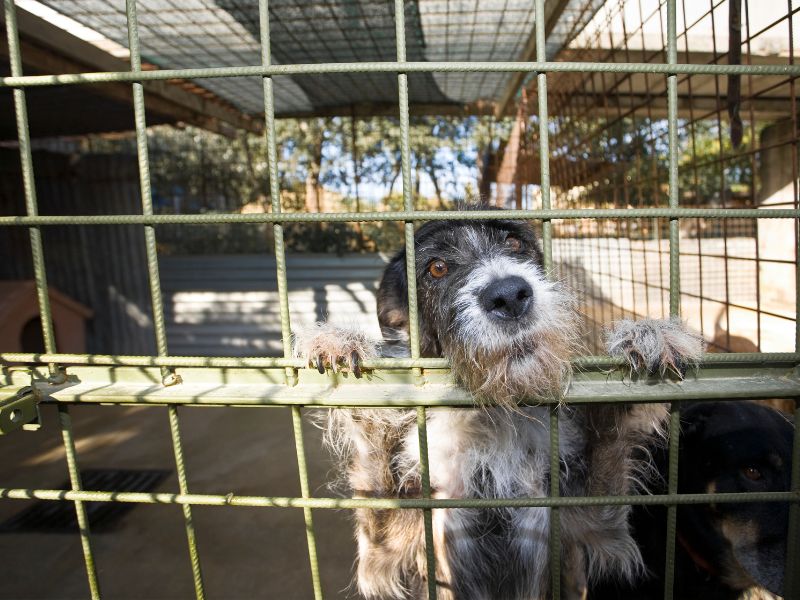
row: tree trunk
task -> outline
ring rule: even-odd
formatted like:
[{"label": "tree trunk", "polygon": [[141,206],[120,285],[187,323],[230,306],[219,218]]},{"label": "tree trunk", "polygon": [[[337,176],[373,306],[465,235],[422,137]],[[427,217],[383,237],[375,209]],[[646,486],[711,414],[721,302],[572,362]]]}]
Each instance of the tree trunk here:
[{"label": "tree trunk", "polygon": [[481,154],[479,152],[478,159],[478,167],[480,174],[480,179],[478,185],[478,191],[482,200],[489,201],[491,194],[491,186],[490,173],[492,160],[491,141]]},{"label": "tree trunk", "polygon": [[402,166],[395,171],[390,183],[388,191],[388,195],[391,196],[392,191],[395,184],[397,180],[400,176],[402,172]]},{"label": "tree trunk", "polygon": [[309,212],[323,212],[324,208],[322,195],[323,191],[320,182],[320,177],[322,154],[322,140],[320,139],[315,143],[305,183],[306,199],[306,210]]},{"label": "tree trunk", "polygon": [[435,169],[429,165],[427,171],[428,174],[432,181],[434,188],[437,201],[438,209],[443,210],[444,208],[444,204],[437,178],[435,173]]}]

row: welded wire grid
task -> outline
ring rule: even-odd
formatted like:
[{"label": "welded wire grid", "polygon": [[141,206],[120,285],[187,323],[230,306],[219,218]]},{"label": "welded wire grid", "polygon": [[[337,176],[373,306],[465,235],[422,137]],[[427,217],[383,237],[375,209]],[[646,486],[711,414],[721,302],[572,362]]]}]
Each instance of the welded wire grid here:
[{"label": "welded wire grid", "polygon": [[[628,208],[665,205],[668,137],[664,78],[634,73],[582,73],[559,78],[551,92],[555,128],[553,166],[557,205]],[[726,207],[791,206],[796,189],[774,189],[772,166],[784,165],[786,182],[796,182],[796,82],[794,76],[742,77],[737,81],[719,75],[685,76],[678,77],[681,206]],[[792,258],[769,250],[781,234],[790,249],[791,223],[785,222],[780,234],[753,219],[700,220],[681,220],[679,259],[681,263],[683,315],[709,342],[710,352],[774,351],[787,348],[783,331],[795,323]],[[669,226],[665,220],[608,220],[557,223],[558,255],[564,277],[583,293],[586,315],[595,332],[616,318],[663,317],[669,313]],[[679,1],[677,50],[684,62],[761,64],[767,61],[794,64],[796,5],[771,3],[768,8],[744,1],[740,10],[741,56],[733,56],[729,12],[736,3]],[[666,9],[664,3],[611,1],[558,57],[565,60],[598,60],[606,62],[662,62],[668,38],[663,26]],[[732,103],[739,115],[742,141],[734,147]],[[791,304],[769,292],[779,285]],[[591,350],[600,348],[597,334],[590,341]],[[737,102],[731,86],[739,86]]]},{"label": "welded wire grid", "polygon": [[[292,357],[283,230],[286,222],[371,221],[391,220],[405,222],[409,289],[411,358],[369,361],[366,368],[407,369],[412,378],[408,396],[422,383],[423,369],[445,368],[446,360],[420,358],[413,244],[414,225],[423,220],[451,218],[455,213],[415,211],[411,190],[409,135],[409,98],[412,74],[534,74],[538,93],[541,210],[458,213],[463,219],[519,218],[542,220],[545,263],[549,271],[553,268],[554,220],[606,219],[615,225],[667,221],[668,315],[681,315],[681,222],[692,219],[725,224],[737,219],[798,219],[796,176],[791,204],[776,208],[735,207],[687,208],[680,205],[679,128],[695,121],[679,117],[679,90],[694,75],[718,77],[738,74],[754,81],[764,77],[785,78],[791,85],[800,72],[790,51],[788,64],[735,65],[678,63],[677,0],[658,5],[666,14],[666,54],[649,60],[625,55],[624,62],[598,59],[548,62],[544,19],[535,19],[536,62],[445,62],[408,61],[406,25],[410,10],[402,0],[393,2],[395,60],[305,64],[273,64],[269,0],[259,0],[258,22],[260,61],[245,53],[234,66],[183,65],[178,69],[142,70],[136,0],[127,0],[125,20],[131,63],[130,72],[33,76],[23,75],[13,0],[4,0],[12,72],[0,85],[13,88],[27,214],[0,217],[0,225],[29,228],[45,348],[44,355],[1,354],[2,361],[47,364],[51,383],[64,383],[67,365],[160,367],[164,386],[181,387],[178,366],[281,369],[286,387],[296,385],[303,362]],[[669,494],[658,496],[559,498],[558,413],[554,404],[551,414],[551,497],[503,499],[431,499],[426,437],[426,402],[420,399],[392,404],[417,408],[423,497],[418,499],[353,499],[311,498],[309,489],[301,422],[303,401],[278,395],[264,403],[292,406],[301,498],[199,494],[190,493],[184,465],[179,426],[179,400],[156,396],[150,401],[167,405],[179,485],[179,494],[83,491],[67,404],[58,404],[71,484],[71,490],[0,489],[1,497],[70,500],[75,502],[91,597],[100,597],[84,501],[106,501],[180,504],[183,511],[196,594],[201,599],[204,593],[191,505],[295,507],[304,511],[315,599],[322,597],[313,526],[312,508],[422,509],[424,513],[429,597],[436,598],[436,571],[431,522],[432,509],[452,507],[551,507],[550,570],[554,598],[560,597],[560,548],[558,507],[612,504],[669,504],[665,599],[673,595],[676,504],[709,502],[792,501],[786,596],[796,597],[797,498],[800,491],[800,444],[795,437],[791,492],[753,494],[677,495],[678,401],[690,396],[632,393],[618,401],[675,398],[671,411]],[[281,212],[275,127],[276,83],[284,75],[329,75],[331,79],[350,74],[396,76],[402,143],[403,212],[310,214]],[[222,82],[241,76],[261,77],[266,127],[272,213],[259,214],[154,215],[151,201],[142,80],[207,77]],[[156,252],[155,224],[193,223],[262,222],[273,223],[284,357],[269,359],[172,357],[168,354]],[[73,85],[106,81],[126,81],[132,83],[143,211],[138,215],[56,217],[38,214],[24,90],[31,86]],[[557,72],[583,78],[643,78],[650,86],[638,110],[647,112],[666,89],[667,131],[651,131],[668,147],[666,169],[655,168],[652,182],[667,183],[665,202],[643,202],[631,208],[613,203],[600,209],[560,207],[551,202],[551,155],[548,84],[557,92]],[[56,224],[124,224],[143,225],[158,353],[154,358],[56,354],[40,227]],[[795,329],[795,353],[726,355],[705,358],[707,364],[725,364],[729,362],[798,364],[800,337]],[[553,152],[553,181],[571,176],[560,162],[566,157]],[[584,368],[613,365],[603,357],[580,360]],[[558,125],[552,129],[555,142],[566,123],[561,104]],[[243,402],[223,395],[212,402],[235,405]],[[533,14],[544,15],[544,0],[535,0]],[[469,406],[469,398],[433,404]],[[791,38],[794,10],[789,4],[787,22]],[[739,393],[759,395],[757,383]],[[796,134],[790,144],[796,165]],[[795,397],[796,389],[791,386],[782,394]],[[608,400],[578,397],[583,403]],[[299,10],[300,22],[311,16]],[[105,402],[124,401],[106,396]],[[147,404],[146,396],[135,400]]]}]

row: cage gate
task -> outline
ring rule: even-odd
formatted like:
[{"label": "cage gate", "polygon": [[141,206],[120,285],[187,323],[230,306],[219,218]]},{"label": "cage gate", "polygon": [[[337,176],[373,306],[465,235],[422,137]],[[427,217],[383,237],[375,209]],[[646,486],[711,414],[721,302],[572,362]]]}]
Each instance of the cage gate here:
[{"label": "cage gate", "polygon": [[[142,68],[136,0],[126,0],[126,18],[130,58],[130,71],[24,76],[14,0],[4,0],[11,75],[0,80],[1,88],[12,88],[27,213],[23,216],[0,216],[3,228],[25,228],[29,233],[45,353],[38,354],[7,352],[0,355],[3,365],[30,364],[30,370],[6,367],[0,402],[17,401],[22,395],[57,404],[71,489],[0,488],[0,498],[14,499],[68,500],[74,502],[91,598],[101,597],[84,502],[115,502],[181,505],[196,597],[206,597],[191,506],[289,507],[303,510],[314,597],[322,598],[312,510],[364,508],[424,511],[429,597],[437,597],[431,511],[436,508],[550,507],[550,569],[554,599],[560,597],[559,506],[667,504],[668,522],[665,598],[673,598],[676,510],[679,504],[770,501],[791,502],[786,573],[786,598],[800,598],[800,514],[800,443],[795,435],[791,491],[742,494],[677,494],[679,404],[684,400],[775,398],[795,399],[795,421],[800,420],[800,378],[800,326],[795,325],[795,352],[705,354],[700,372],[680,383],[636,384],[607,372],[620,363],[603,355],[575,359],[578,369],[565,402],[574,403],[623,402],[670,402],[669,493],[655,496],[559,497],[558,404],[550,403],[551,480],[549,497],[498,499],[432,499],[428,471],[426,410],[431,407],[470,407],[473,399],[451,385],[446,360],[420,357],[413,236],[417,222],[446,219],[523,219],[541,221],[545,269],[555,272],[553,248],[566,224],[606,220],[628,230],[636,224],[667,221],[668,285],[654,286],[668,295],[666,314],[681,316],[681,225],[690,220],[726,227],[735,220],[792,219],[795,255],[780,259],[796,266],[798,210],[796,111],[793,105],[793,200],[789,206],[760,208],[682,206],[679,129],[695,122],[679,118],[679,86],[690,85],[691,76],[785,77],[793,84],[800,72],[792,53],[787,64],[696,64],[678,61],[677,0],[666,0],[666,57],[661,60],[630,60],[626,38],[626,60],[617,63],[586,60],[552,61],[547,54],[544,0],[535,0],[535,60],[514,62],[430,62],[406,60],[406,3],[394,0],[396,61],[273,65],[269,0],[258,0],[261,65],[150,70]],[[369,360],[363,367],[376,375],[360,381],[310,372],[302,360],[293,357],[283,227],[289,223],[371,222],[403,222],[406,246],[411,358]],[[511,73],[521,77],[532,74],[537,96],[538,179],[542,206],[503,211],[418,211],[413,200],[409,134],[409,75],[419,73]],[[275,119],[274,79],[294,75],[330,75],[348,73],[385,73],[397,77],[401,148],[403,211],[315,213],[282,212]],[[145,115],[145,82],[185,79],[201,80],[245,76],[262,78],[271,212],[242,214],[156,214],[153,209]],[[245,358],[176,356],[169,355],[156,247],[156,225],[171,224],[185,226],[221,223],[265,223],[273,226],[283,358]],[[141,203],[141,214],[62,216],[39,214],[25,95],[29,88],[113,83],[132,84]],[[549,85],[559,91],[555,76],[618,77],[617,85],[628,85],[636,77],[666,85],[667,165],[652,176],[650,191],[637,182],[640,198],[666,183],[667,207],[627,206],[588,208],[553,207],[561,192],[551,191],[551,175],[560,187],[581,164],[570,163],[561,152],[570,127],[569,118],[551,123]],[[54,332],[41,229],[58,225],[137,225],[143,229],[157,354],[153,357],[58,353]],[[409,408],[417,411],[423,496],[419,499],[346,499],[312,496],[309,487],[301,419],[305,407]],[[180,407],[199,406],[282,406],[291,408],[301,496],[291,497],[195,494],[187,479],[179,422]],[[77,403],[166,406],[179,486],[174,493],[111,492],[83,489],[68,407]],[[572,115],[591,108],[573,103],[563,94],[560,114]],[[654,90],[647,88],[638,110],[650,110]],[[789,4],[786,20],[791,38],[795,8]],[[799,274],[795,267],[796,305],[800,302]],[[17,412],[8,430],[23,424]]]}]

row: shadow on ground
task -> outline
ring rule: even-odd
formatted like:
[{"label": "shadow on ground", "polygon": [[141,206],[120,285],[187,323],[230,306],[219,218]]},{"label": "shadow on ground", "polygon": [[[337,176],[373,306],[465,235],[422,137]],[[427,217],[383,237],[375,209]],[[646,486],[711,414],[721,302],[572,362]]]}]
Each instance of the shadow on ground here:
[{"label": "shadow on ground", "polygon": [[[258,598],[304,599],[313,597],[302,511],[298,509],[227,507],[193,507],[207,598],[245,599]],[[180,411],[190,491],[195,493],[300,496],[290,411],[282,408],[193,408]],[[169,505],[138,505],[109,531],[91,536],[103,598],[185,599],[195,597],[181,508]],[[178,491],[166,407],[122,407],[80,406],[71,408],[81,469],[170,469],[170,475],[158,486],[157,491]],[[0,578],[0,599],[60,599],[89,597],[79,536],[75,533],[0,533],[0,555],[6,576]],[[43,407],[44,425],[39,432],[18,432],[0,438],[0,487],[53,488],[63,484],[67,473],[56,410],[50,405]],[[314,511],[323,591],[326,598],[354,597],[348,590],[355,550],[348,511]],[[325,485],[330,465],[316,429],[306,423],[306,444],[312,493],[323,496],[330,494]],[[29,501],[0,500],[0,523],[29,506]]]}]

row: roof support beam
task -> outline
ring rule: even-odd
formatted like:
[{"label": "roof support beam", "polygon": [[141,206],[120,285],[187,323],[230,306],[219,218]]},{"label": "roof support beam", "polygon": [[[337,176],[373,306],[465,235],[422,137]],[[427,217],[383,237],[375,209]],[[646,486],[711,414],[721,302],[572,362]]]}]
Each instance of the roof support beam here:
[{"label": "roof support beam", "polygon": [[[317,107],[309,111],[284,111],[275,117],[279,119],[288,118],[331,117],[351,117],[364,118],[380,116],[397,117],[397,103],[367,102],[365,103],[349,104],[321,107]],[[491,115],[493,111],[493,104],[486,102],[476,102],[471,104],[445,103],[415,103],[409,106],[409,115],[416,116],[434,115],[439,116],[456,116]]]},{"label": "roof support beam", "polygon": [[[17,18],[21,39],[22,58],[25,64],[43,73],[79,73],[89,71],[124,71],[130,69],[127,61],[116,57],[56,26],[46,20],[17,6]],[[159,81],[144,82],[146,108],[177,121],[181,121],[227,135],[233,135],[236,129],[258,132],[263,130],[263,123],[258,119],[253,118],[205,90],[200,91],[196,85],[185,82]],[[98,91],[107,96],[128,103],[132,101],[129,84],[109,84],[97,87]],[[0,42],[0,56],[7,57],[7,44]],[[190,85],[194,90],[187,89]]]},{"label": "roof support beam", "polygon": [[[514,73],[502,94],[495,110],[495,115],[498,119],[506,114],[517,92],[528,73],[521,72],[519,73]],[[570,0],[546,0],[544,9],[545,25],[545,36],[549,36]],[[531,31],[523,51],[518,60],[527,62],[535,60],[536,52],[536,46],[535,25]],[[539,19],[539,15],[535,15],[535,19]]]}]

